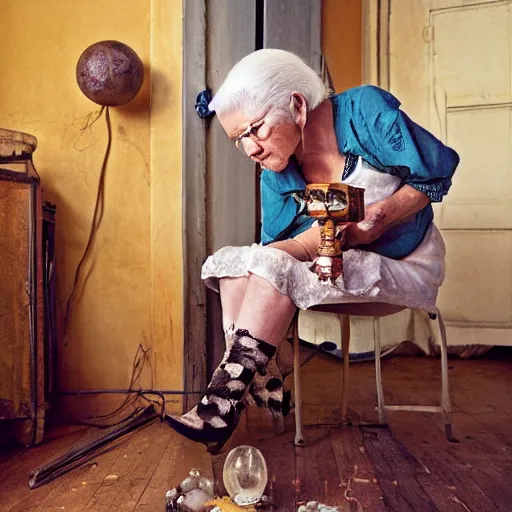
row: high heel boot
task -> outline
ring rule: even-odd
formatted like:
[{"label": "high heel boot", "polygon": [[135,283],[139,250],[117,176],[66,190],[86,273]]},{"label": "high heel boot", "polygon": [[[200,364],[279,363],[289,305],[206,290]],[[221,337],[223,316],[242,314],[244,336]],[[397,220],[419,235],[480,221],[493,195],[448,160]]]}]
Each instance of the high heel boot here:
[{"label": "high heel boot", "polygon": [[212,451],[219,451],[230,437],[237,426],[243,406],[242,401],[257,372],[262,373],[275,353],[276,347],[262,340],[256,339],[247,330],[239,329],[234,333],[232,346],[227,350],[221,363],[214,373],[211,381],[199,404],[183,416],[174,416],[166,415],[165,419],[170,426],[182,435],[193,441],[204,443]]}]

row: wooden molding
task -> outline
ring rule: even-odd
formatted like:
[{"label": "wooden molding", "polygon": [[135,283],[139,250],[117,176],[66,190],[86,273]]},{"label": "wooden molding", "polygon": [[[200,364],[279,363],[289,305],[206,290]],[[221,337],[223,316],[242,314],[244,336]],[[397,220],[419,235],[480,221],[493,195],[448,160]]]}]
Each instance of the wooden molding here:
[{"label": "wooden molding", "polygon": [[151,0],[150,25],[151,95],[150,148],[151,191],[150,202],[151,326],[151,341],[154,365],[154,387],[162,389],[183,389],[183,265],[182,232],[182,119],[182,17],[176,15],[176,5],[166,0]]},{"label": "wooden molding", "polygon": [[[197,93],[206,88],[206,0],[189,0],[184,3],[183,87],[183,160],[182,171],[184,206],[183,215],[184,309],[184,385],[186,391],[200,391],[206,388],[206,301],[204,285],[201,279],[201,266],[207,254],[206,227],[206,125],[207,121],[200,118],[193,107]],[[185,399],[185,409],[190,409],[196,402],[199,395],[187,395]]]},{"label": "wooden molding", "polygon": [[391,10],[391,4],[390,0],[363,0],[362,33],[363,40],[362,49],[363,53],[362,57],[363,65],[363,82],[367,84],[373,84],[388,90],[390,86],[389,75],[389,29]]}]

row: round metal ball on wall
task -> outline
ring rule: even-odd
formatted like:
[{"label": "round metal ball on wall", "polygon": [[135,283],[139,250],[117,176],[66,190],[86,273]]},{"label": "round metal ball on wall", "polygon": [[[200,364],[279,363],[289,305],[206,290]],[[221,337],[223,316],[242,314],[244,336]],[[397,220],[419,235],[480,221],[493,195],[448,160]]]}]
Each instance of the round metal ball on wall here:
[{"label": "round metal ball on wall", "polygon": [[127,45],[117,41],[109,40],[96,43],[87,48],[80,57],[77,65],[76,74],[78,85],[85,96],[94,102],[102,106],[118,106],[126,104],[135,98],[142,85],[144,77],[144,66],[137,54]]}]

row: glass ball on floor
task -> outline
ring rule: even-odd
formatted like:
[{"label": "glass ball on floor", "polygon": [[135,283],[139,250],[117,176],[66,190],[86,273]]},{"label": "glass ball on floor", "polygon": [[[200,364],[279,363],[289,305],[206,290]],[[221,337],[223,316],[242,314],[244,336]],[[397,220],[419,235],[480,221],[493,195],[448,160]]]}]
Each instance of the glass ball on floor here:
[{"label": "glass ball on floor", "polygon": [[223,470],[223,480],[225,487],[231,498],[237,505],[248,505],[256,503],[261,499],[268,481],[268,472],[266,462],[262,454],[258,449],[251,446],[243,445],[230,451],[226,459]]}]

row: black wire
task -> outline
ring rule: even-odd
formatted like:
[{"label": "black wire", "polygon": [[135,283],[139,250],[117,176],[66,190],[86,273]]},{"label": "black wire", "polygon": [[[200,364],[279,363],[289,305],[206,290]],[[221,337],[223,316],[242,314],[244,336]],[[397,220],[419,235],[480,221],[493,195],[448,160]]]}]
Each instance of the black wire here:
[{"label": "black wire", "polygon": [[[102,109],[92,123],[87,122],[87,129],[99,119],[104,110],[107,129],[107,144],[101,168],[96,199],[89,236],[83,253],[76,270],[72,290],[67,302],[64,324],[64,338],[67,335],[72,307],[75,303],[79,302],[85,290],[87,282],[92,270],[92,266],[82,280],[83,267],[93,246],[105,212],[105,178],[112,145],[112,128],[109,108]],[[144,394],[156,394],[162,398],[162,411],[166,410],[164,394],[188,394],[179,390],[157,391],[152,389],[154,379],[151,359],[149,355],[150,349],[145,349],[140,343],[133,360],[130,382],[127,390],[98,390],[71,392],[61,392],[62,395],[77,395],[111,393],[127,393],[126,397],[118,407],[106,414],[85,417],[84,420],[105,420],[117,415],[126,408],[135,404],[139,398],[154,403],[158,403],[145,397]],[[151,376],[151,389],[147,390],[133,388],[142,375],[146,361],[149,365]],[[115,426],[133,417],[142,408],[138,407],[122,420],[106,425],[100,425],[86,421],[78,420],[82,425],[104,428]],[[78,297],[74,300],[78,292]]]},{"label": "black wire", "polygon": [[[139,379],[143,369],[144,363],[144,358],[142,364],[139,368],[140,361],[139,354],[142,351],[144,355],[149,351],[149,348],[146,352],[140,343],[133,359],[131,377],[129,386],[127,390],[136,392],[137,394],[137,390],[133,390],[134,383]],[[137,396],[127,396],[119,406],[114,410],[107,414],[85,417],[85,419],[106,419],[120,413],[123,409],[137,401]]]},{"label": "black wire", "polygon": [[140,412],[146,408],[139,406],[127,416],[113,423],[103,424],[98,424],[79,420],[79,424],[86,426],[92,427],[96,427],[101,429],[110,428],[121,424],[126,422],[132,418],[140,413]]},{"label": "black wire", "polygon": [[302,367],[312,360],[314,357],[321,353],[326,354],[324,353],[328,353],[325,349],[324,347],[326,342],[325,342],[316,346],[316,347],[313,351],[313,353],[308,356],[300,363],[300,367]]},{"label": "black wire", "polygon": [[203,395],[206,391],[196,391],[174,390],[145,389],[134,390],[133,389],[96,389],[92,390],[75,390],[61,391],[60,394],[67,396],[80,396],[102,394],[148,394],[177,395]]},{"label": "black wire", "polygon": [[[128,388],[129,391],[139,392],[132,388],[140,378],[147,358],[147,355],[150,349],[144,349],[141,343],[139,343],[132,365],[132,369],[129,387]],[[127,407],[137,402],[138,396],[127,396],[120,405],[113,411],[108,414],[89,417],[85,419],[106,419],[118,414]],[[142,360],[140,354],[142,351]]]},{"label": "black wire", "polygon": [[122,403],[114,410],[107,414],[88,416],[86,416],[82,419],[89,420],[96,420],[107,419],[118,414],[122,411],[127,407],[137,402],[137,395],[135,394],[124,399]]},{"label": "black wire", "polygon": [[[324,342],[317,345],[313,347],[305,347],[311,349],[312,353],[305,357],[303,361],[300,362],[300,366],[301,368],[311,361],[313,358],[319,354],[329,354],[329,351],[326,350],[325,347],[328,342]],[[293,342],[293,338],[286,338],[286,342],[287,340],[291,345]]]},{"label": "black wire", "polygon": [[[108,136],[106,149],[101,168],[95,206],[91,224],[90,234],[84,251],[77,267],[75,274],[73,286],[71,293],[67,302],[64,324],[64,336],[66,336],[68,328],[71,308],[75,294],[78,288],[83,265],[93,245],[98,230],[104,215],[104,201],[105,179],[108,162],[111,150],[112,140],[112,130],[109,107],[105,108],[105,116]],[[77,300],[79,301],[85,289],[86,284],[92,267],[83,280],[81,291]]]},{"label": "black wire", "polygon": [[[153,390],[153,376],[151,360],[149,356],[150,349],[145,349],[140,343],[133,359],[130,383],[128,389],[105,389],[93,390],[61,391],[61,395],[73,395],[77,396],[101,394],[126,394],[127,396],[118,407],[109,413],[101,415],[89,416],[84,418],[76,419],[76,422],[82,425],[101,428],[107,428],[115,426],[131,418],[141,410],[140,406],[135,408],[129,415],[124,418],[113,423],[102,424],[95,423],[86,420],[107,420],[119,414],[128,407],[133,405],[141,398],[147,402],[158,405],[161,411],[161,418],[165,413],[165,394],[175,395],[202,394],[196,391],[190,392],[179,390]],[[136,383],[140,378],[144,369],[146,362],[150,365],[151,377],[151,389],[133,389]],[[155,395],[159,397],[161,402],[149,399],[146,395]]]},{"label": "black wire", "polygon": [[[145,393],[141,393],[140,397],[150,403],[156,404],[160,406],[161,414],[161,419],[163,420],[165,415],[166,409],[166,403],[165,396],[161,393],[157,391],[152,391]],[[155,394],[160,397],[161,401],[161,403],[158,402],[150,399],[145,396],[147,394]]]},{"label": "black wire", "polygon": [[[149,369],[151,380],[150,388],[153,389],[154,385],[154,380],[153,367],[151,359],[148,355],[146,359],[148,363],[150,368]],[[142,335],[142,336],[146,345],[148,344],[148,340],[147,339],[144,331],[143,330]],[[146,352],[146,354],[149,353],[149,348]]]}]

